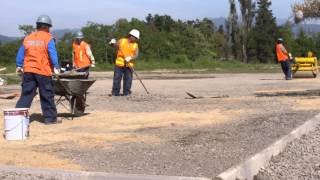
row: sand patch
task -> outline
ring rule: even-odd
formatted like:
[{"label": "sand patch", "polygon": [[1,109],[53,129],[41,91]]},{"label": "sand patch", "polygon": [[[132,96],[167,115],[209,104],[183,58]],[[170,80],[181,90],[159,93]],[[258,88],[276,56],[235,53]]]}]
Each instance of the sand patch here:
[{"label": "sand patch", "polygon": [[78,170],[82,170],[81,166],[70,161],[65,159],[61,159],[49,154],[45,153],[41,153],[32,151],[25,148],[16,149],[2,148],[0,150],[1,157],[0,155],[0,164],[11,165],[12,165],[20,167],[35,167],[48,168],[57,169]]}]

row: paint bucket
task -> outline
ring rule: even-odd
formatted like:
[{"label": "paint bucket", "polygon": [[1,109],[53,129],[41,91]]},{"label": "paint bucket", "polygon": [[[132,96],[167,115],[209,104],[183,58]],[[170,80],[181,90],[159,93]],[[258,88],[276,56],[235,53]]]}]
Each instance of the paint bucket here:
[{"label": "paint bucket", "polygon": [[14,109],[5,109],[4,112],[4,136],[6,140],[25,140],[28,136],[29,138],[29,117],[28,108],[18,108]]}]

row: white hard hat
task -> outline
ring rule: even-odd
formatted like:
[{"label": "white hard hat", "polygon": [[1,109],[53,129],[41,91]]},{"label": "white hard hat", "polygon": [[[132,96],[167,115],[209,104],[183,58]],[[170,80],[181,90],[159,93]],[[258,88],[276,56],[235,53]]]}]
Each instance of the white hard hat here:
[{"label": "white hard hat", "polygon": [[114,39],[110,39],[112,40],[109,42],[110,45],[115,44],[117,43],[116,39],[112,38]]},{"label": "white hard hat", "polygon": [[140,39],[140,34],[139,30],[135,29],[132,29],[129,33],[129,35],[133,36],[138,39]]}]

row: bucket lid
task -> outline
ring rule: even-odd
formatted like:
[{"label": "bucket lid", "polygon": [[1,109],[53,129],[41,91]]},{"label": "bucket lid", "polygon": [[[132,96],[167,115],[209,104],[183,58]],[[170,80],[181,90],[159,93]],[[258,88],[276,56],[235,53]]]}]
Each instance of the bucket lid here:
[{"label": "bucket lid", "polygon": [[12,112],[23,111],[27,111],[30,109],[28,108],[13,108],[11,109],[5,109],[2,111],[7,112]]}]

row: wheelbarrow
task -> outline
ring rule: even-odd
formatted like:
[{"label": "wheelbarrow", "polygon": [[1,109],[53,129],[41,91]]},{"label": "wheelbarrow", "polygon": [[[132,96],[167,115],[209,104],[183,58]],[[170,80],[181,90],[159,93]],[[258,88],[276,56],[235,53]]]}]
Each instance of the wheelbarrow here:
[{"label": "wheelbarrow", "polygon": [[[63,75],[59,75],[53,79],[55,95],[59,96],[58,100],[56,101],[56,105],[61,105],[68,109],[72,115],[72,119],[76,116],[80,116],[85,112],[86,104],[87,92],[89,88],[93,85],[96,80],[82,79],[66,79]],[[63,103],[67,100],[69,108],[68,106]],[[76,75],[77,76],[80,74]],[[63,77],[65,78],[60,78]]]}]

